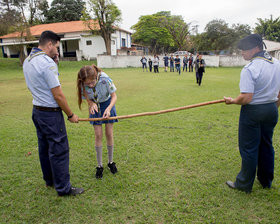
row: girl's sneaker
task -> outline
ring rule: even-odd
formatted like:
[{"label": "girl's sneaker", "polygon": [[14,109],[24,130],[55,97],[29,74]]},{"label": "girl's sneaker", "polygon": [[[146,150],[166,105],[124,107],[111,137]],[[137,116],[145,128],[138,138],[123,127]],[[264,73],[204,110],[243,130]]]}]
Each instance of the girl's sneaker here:
[{"label": "girl's sneaker", "polygon": [[117,173],[117,169],[116,164],[115,162],[110,162],[112,163],[108,163],[108,166],[112,174],[113,174]]},{"label": "girl's sneaker", "polygon": [[95,175],[97,179],[101,179],[103,176],[103,167],[96,167],[96,175]]}]

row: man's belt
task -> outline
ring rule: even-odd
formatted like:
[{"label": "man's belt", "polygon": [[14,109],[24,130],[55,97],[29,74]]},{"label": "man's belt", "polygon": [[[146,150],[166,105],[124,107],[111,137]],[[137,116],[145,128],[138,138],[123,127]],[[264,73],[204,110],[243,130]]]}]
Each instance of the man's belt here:
[{"label": "man's belt", "polygon": [[34,105],[34,108],[41,111],[52,112],[56,112],[61,111],[61,108],[59,107],[54,107],[56,108],[52,107],[46,107],[38,106]]}]

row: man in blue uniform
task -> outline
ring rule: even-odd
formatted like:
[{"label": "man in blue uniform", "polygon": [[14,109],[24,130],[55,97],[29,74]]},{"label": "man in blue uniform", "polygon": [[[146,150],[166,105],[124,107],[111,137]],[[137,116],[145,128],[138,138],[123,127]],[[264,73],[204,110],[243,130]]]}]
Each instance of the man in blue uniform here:
[{"label": "man in blue uniform", "polygon": [[39,154],[41,167],[46,186],[54,186],[59,196],[71,195],[75,196],[75,195],[83,193],[84,189],[71,186],[69,171],[69,148],[67,135],[62,110],[67,114],[69,122],[78,123],[78,116],[73,113],[72,112],[61,89],[58,77],[58,69],[56,64],[52,58],[56,57],[59,54],[57,49],[60,41],[60,37],[52,31],[44,31],[40,36],[38,48],[33,48],[30,54],[23,63],[23,70],[27,86],[31,92],[33,99],[33,108],[32,119],[37,131]]},{"label": "man in blue uniform", "polygon": [[257,168],[257,177],[263,188],[271,188],[272,182],[274,175],[274,150],[272,140],[274,128],[278,120],[278,107],[280,102],[279,98],[280,84],[280,65],[279,61],[272,57],[265,51],[263,51],[263,42],[261,36],[257,34],[252,34],[240,40],[237,47],[242,51],[242,55],[245,60],[250,60],[250,63],[245,66],[241,72],[240,85],[240,95],[234,99],[230,97],[224,97],[226,104],[241,104],[241,109],[239,123],[239,149],[242,160],[241,170],[237,176],[235,182],[227,181],[226,184],[231,188],[240,190],[248,193],[252,191],[253,184],[255,179]]},{"label": "man in blue uniform", "polygon": [[180,76],[181,72],[181,67],[180,63],[181,59],[180,60],[179,55],[176,55],[176,57],[174,61],[175,61],[176,70],[179,74]]},{"label": "man in blue uniform", "polygon": [[165,69],[165,72],[167,72],[168,66],[168,62],[169,58],[166,53],[164,57],[163,57]]},{"label": "man in blue uniform", "polygon": [[189,57],[188,59],[188,54],[185,54],[185,55],[183,59],[183,72],[186,68],[186,72],[187,72]]}]

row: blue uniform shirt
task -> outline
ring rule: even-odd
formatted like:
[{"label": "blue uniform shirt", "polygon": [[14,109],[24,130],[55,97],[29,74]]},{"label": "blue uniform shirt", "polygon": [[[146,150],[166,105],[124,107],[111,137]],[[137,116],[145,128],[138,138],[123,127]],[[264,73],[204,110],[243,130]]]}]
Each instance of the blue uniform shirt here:
[{"label": "blue uniform shirt", "polygon": [[23,66],[23,70],[26,82],[28,88],[31,92],[33,97],[33,105],[41,106],[46,107],[59,107],[59,106],[53,96],[51,89],[61,85],[58,78],[58,69],[56,63],[44,52],[38,48],[33,48],[29,56],[25,60]]},{"label": "blue uniform shirt", "polygon": [[253,98],[250,104],[263,104],[275,102],[278,100],[278,94],[280,90],[280,65],[279,61],[274,58],[267,59],[264,57],[255,57],[251,62],[244,67],[241,73],[240,84],[239,83],[241,93],[253,93]]},{"label": "blue uniform shirt", "polygon": [[[98,82],[95,87],[98,101],[100,103],[107,101],[111,96],[111,94],[115,92],[117,90],[113,82],[106,73],[103,72],[102,71]],[[85,89],[89,98],[90,99],[94,99],[94,93],[92,88],[85,86]]]}]

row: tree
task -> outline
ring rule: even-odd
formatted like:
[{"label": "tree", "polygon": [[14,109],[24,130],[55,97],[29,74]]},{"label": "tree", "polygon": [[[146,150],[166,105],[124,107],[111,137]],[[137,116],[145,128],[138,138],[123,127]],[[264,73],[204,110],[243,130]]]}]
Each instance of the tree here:
[{"label": "tree", "polygon": [[231,52],[235,50],[237,41],[238,41],[245,36],[250,34],[251,30],[249,26],[248,25],[238,24],[233,24],[231,28],[228,25],[225,21],[216,19],[211,21],[206,25],[205,30],[206,31],[201,34],[200,34],[193,38],[193,40],[197,49],[197,51],[213,51],[217,53],[221,51],[222,50],[227,50]]},{"label": "tree", "polygon": [[134,42],[142,44],[146,46],[150,46],[152,51],[152,53],[158,53],[162,47],[174,46],[174,42],[172,38],[172,37],[168,31],[162,24],[162,22],[166,17],[159,13],[157,14],[142,16],[140,17],[138,23],[132,26],[131,29],[135,30],[135,33],[133,33],[132,38]]},{"label": "tree", "polygon": [[4,35],[10,33],[10,32],[14,32],[21,22],[21,14],[13,4],[11,4],[11,1],[7,0],[0,0],[0,35]]},{"label": "tree", "polygon": [[167,29],[169,33],[172,37],[175,44],[175,45],[179,51],[187,49],[188,37],[190,35],[189,28],[189,24],[185,23],[185,22],[182,17],[183,16],[179,16],[173,15],[175,16],[168,16],[164,18],[162,22],[163,26]]},{"label": "tree", "polygon": [[135,30],[135,32],[132,36],[134,42],[142,44],[151,47],[153,53],[156,53],[164,51],[166,52],[170,50],[186,50],[190,46],[189,39],[189,25],[183,20],[182,16],[172,15],[170,11],[162,11],[155,14],[143,16],[140,17],[138,23],[132,26],[131,29]]},{"label": "tree", "polygon": [[280,17],[273,19],[272,14],[270,18],[271,19],[264,19],[258,18],[258,22],[260,23],[256,23],[255,32],[256,33],[260,34],[263,38],[268,40],[280,42]]},{"label": "tree", "polygon": [[46,0],[42,5],[41,3],[41,9],[43,10],[43,14],[45,18],[46,18],[45,23],[52,23],[70,21],[77,21],[81,19],[83,13],[82,13],[85,3],[81,0],[55,0],[51,3],[51,7],[48,11]]},{"label": "tree", "polygon": [[[115,4],[110,0],[89,0],[90,8],[89,12],[85,10],[84,9],[83,21],[84,19],[86,25],[90,28],[91,32],[95,35],[101,35],[105,43],[105,44],[107,55],[111,55],[111,35],[116,31],[115,27],[121,20],[121,12]],[[96,20],[99,26],[99,30],[97,27],[95,23]],[[89,14],[93,12],[93,17]]]}]

